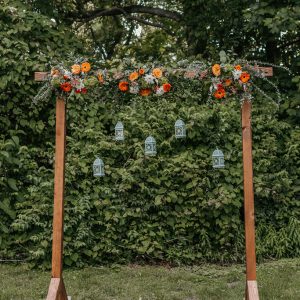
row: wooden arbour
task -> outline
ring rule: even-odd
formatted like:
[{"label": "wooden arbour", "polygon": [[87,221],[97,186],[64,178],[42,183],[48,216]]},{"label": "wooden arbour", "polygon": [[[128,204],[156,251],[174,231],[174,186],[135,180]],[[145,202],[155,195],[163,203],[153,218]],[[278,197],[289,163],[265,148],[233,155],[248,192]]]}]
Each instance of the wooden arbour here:
[{"label": "wooden arbour", "polygon": [[[56,102],[56,132],[55,155],[54,195],[53,226],[52,259],[52,274],[47,296],[47,300],[68,300],[62,274],[63,268],[63,240],[64,206],[65,174],[66,136],[66,107],[64,99],[57,97]],[[254,198],[253,179],[252,141],[251,116],[251,102],[245,100],[241,108],[242,137],[243,163],[244,211],[245,227],[246,261],[246,277],[245,300],[259,300],[256,272],[255,232]],[[266,77],[273,76],[273,67],[261,67],[255,66],[260,69]],[[48,72],[35,72],[35,81],[43,81],[48,77]]]}]

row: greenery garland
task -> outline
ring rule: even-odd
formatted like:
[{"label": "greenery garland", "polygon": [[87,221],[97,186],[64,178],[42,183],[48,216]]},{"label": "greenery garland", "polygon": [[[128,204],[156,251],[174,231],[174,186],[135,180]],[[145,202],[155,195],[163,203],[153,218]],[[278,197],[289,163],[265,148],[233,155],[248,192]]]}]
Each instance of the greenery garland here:
[{"label": "greenery garland", "polygon": [[[263,90],[254,83],[258,79],[262,79],[272,86],[275,90],[277,94],[278,102],[280,102],[280,93],[277,86],[266,78],[264,73],[257,65],[257,61],[238,60],[233,63],[218,63],[212,64],[196,61],[187,64],[187,61],[178,62],[175,68],[149,65],[139,66],[129,64],[122,68],[113,69],[109,70],[105,69],[92,70],[90,62],[80,58],[76,63],[65,66],[62,64],[54,65],[47,77],[44,85],[40,90],[34,99],[35,103],[49,98],[53,91],[59,96],[64,98],[69,97],[75,94],[85,94],[91,89],[108,84],[112,84],[120,93],[144,96],[155,95],[159,96],[170,92],[173,88],[168,77],[172,75],[189,80],[197,80],[209,85],[208,94],[209,102],[214,101],[222,101],[233,98],[238,99],[242,102],[246,99],[250,102],[253,97],[252,95],[254,88],[268,98],[270,98]],[[286,67],[271,65],[282,68],[290,72]]]}]

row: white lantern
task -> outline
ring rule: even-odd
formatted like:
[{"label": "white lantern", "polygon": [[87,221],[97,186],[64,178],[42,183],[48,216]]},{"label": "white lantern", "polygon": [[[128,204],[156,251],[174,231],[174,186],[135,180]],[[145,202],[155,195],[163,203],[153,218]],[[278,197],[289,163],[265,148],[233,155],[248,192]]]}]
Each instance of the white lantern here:
[{"label": "white lantern", "polygon": [[152,136],[148,136],[145,141],[145,155],[151,156],[155,156],[157,152],[156,151],[156,142],[154,138]]},{"label": "white lantern", "polygon": [[102,160],[98,157],[97,157],[93,164],[93,175],[96,177],[101,177],[105,175],[104,170],[104,164]]},{"label": "white lantern", "polygon": [[115,127],[115,140],[118,141],[123,141],[124,139],[124,127],[122,122],[120,121],[118,121]]},{"label": "white lantern", "polygon": [[215,149],[212,155],[213,168],[220,169],[218,168],[223,168],[225,167],[224,162],[224,155],[222,151],[217,148]]},{"label": "white lantern", "polygon": [[175,122],[175,137],[178,138],[185,138],[186,136],[186,130],[185,123],[180,119]]}]

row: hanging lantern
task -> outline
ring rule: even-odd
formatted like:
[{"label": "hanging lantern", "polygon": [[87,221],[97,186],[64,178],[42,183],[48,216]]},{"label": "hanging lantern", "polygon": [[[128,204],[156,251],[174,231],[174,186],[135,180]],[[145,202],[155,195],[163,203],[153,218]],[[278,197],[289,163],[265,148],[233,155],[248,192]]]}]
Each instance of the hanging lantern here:
[{"label": "hanging lantern", "polygon": [[216,151],[215,149],[212,155],[213,167],[214,168],[223,168],[225,167],[224,162],[224,155],[222,151],[217,148],[216,147]]},{"label": "hanging lantern", "polygon": [[105,175],[104,170],[104,164],[102,160],[98,157],[97,157],[93,164],[93,175],[96,177],[101,177]]},{"label": "hanging lantern", "polygon": [[155,139],[151,136],[148,136],[145,141],[145,155],[151,156],[155,156],[156,154],[156,143]]},{"label": "hanging lantern", "polygon": [[178,138],[185,138],[186,136],[186,132],[185,123],[180,119],[175,122],[175,137]]},{"label": "hanging lantern", "polygon": [[124,127],[122,122],[120,121],[118,121],[115,127],[115,140],[118,141],[123,141],[124,139]]}]

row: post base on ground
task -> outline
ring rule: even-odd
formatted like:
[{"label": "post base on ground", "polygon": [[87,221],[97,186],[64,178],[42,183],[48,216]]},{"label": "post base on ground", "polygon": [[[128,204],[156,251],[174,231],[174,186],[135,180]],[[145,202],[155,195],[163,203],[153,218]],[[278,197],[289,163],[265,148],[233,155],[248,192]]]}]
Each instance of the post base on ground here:
[{"label": "post base on ground", "polygon": [[255,280],[248,280],[246,284],[246,292],[245,290],[246,295],[245,299],[248,300],[259,300],[259,296],[258,292],[257,281]]},{"label": "post base on ground", "polygon": [[64,283],[63,278],[52,278],[50,282],[48,293],[46,300],[68,300],[68,298],[65,287]]}]

